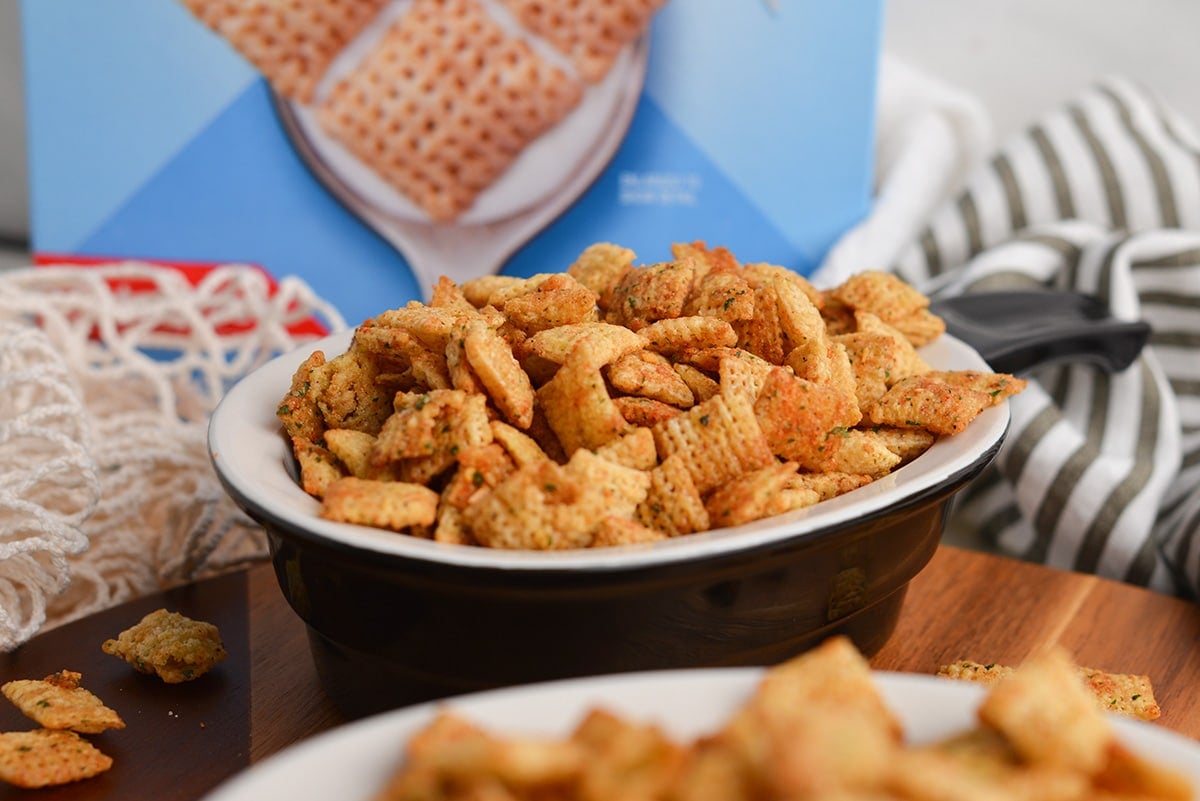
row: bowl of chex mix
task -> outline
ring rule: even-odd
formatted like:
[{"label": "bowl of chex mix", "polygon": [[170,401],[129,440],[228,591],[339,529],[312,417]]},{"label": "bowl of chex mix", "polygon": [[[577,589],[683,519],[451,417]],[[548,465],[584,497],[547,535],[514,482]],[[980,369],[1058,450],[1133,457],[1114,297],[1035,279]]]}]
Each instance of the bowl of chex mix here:
[{"label": "bowl of chex mix", "polygon": [[281,590],[309,629],[313,655],[329,695],[351,715],[492,687],[572,676],[679,667],[775,664],[839,633],[869,656],[891,635],[909,582],[925,566],[939,543],[950,499],[991,462],[1008,428],[1007,398],[1025,387],[1021,378],[992,371],[975,350],[947,333],[924,295],[890,274],[865,272],[827,290],[778,265],[743,262],[722,247],[676,243],[669,261],[639,265],[632,250],[607,242],[590,246],[561,273],[437,282],[428,301],[384,310],[355,328],[278,357],[235,384],[212,416],[209,444],[217,473],[234,500],[266,529]]}]

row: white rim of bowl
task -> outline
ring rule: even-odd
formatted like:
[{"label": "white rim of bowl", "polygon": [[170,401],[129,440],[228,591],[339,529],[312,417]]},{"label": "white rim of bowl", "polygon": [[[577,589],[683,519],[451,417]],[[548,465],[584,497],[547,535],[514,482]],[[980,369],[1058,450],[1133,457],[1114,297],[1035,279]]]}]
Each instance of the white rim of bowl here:
[{"label": "white rim of bowl", "polygon": [[[1010,415],[1007,401],[982,412],[963,433],[939,439],[928,451],[898,470],[850,493],[796,511],[734,527],[693,534],[651,544],[555,551],[505,550],[440,543],[372,527],[327,521],[318,516],[319,502],[304,492],[291,474],[292,454],[274,412],[286,394],[295,368],[315,350],[323,350],[329,358],[347,350],[354,330],[346,330],[276,357],[238,381],[224,396],[210,418],[209,445],[213,465],[230,495],[253,516],[260,515],[279,529],[346,548],[447,565],[484,569],[599,571],[642,568],[748,551],[845,525],[888,510],[953,481],[996,449],[1006,433]],[[991,370],[972,348],[948,334],[919,351],[934,369]]]}]

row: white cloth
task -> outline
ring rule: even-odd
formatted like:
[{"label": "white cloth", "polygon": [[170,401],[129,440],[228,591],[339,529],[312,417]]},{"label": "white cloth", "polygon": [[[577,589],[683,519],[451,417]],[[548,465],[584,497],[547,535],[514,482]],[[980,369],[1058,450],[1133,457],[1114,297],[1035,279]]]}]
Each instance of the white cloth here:
[{"label": "white cloth", "polygon": [[[844,236],[812,278],[817,285],[829,286],[862,269],[888,269],[931,292],[951,293],[1030,285],[1078,289],[1104,298],[1119,318],[1147,320],[1154,329],[1147,347],[1134,366],[1115,376],[1088,365],[1041,369],[1028,391],[1011,400],[1014,423],[993,467],[963,494],[947,533],[947,540],[1195,597],[1200,590],[1200,142],[1190,125],[1147,90],[1119,77],[1102,80],[1069,103],[1035,118],[1027,130],[989,153],[986,114],[969,96],[887,59],[881,85],[877,202],[869,218]],[[902,97],[908,112],[890,110]]]}]

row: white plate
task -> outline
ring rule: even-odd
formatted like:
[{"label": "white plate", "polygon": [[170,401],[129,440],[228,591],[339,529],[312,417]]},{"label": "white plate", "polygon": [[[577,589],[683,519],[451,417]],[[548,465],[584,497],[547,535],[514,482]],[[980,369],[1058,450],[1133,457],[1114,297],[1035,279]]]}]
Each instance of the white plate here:
[{"label": "white plate", "polygon": [[[208,442],[215,468],[239,504],[284,529],[375,552],[460,566],[535,571],[549,568],[594,571],[645,567],[736,552],[861,520],[866,515],[881,514],[907,500],[948,483],[975,466],[1003,439],[1010,418],[1007,403],[987,409],[961,434],[942,438],[913,462],[864,487],[804,509],[739,526],[675,538],[650,545],[555,551],[526,551],[463,547],[412,537],[399,537],[385,530],[324,520],[318,517],[319,502],[302,491],[291,473],[292,456],[274,413],[298,365],[318,348],[330,358],[346,351],[354,332],[346,331],[274,359],[248,375],[229,390],[211,417]],[[973,349],[947,334],[919,352],[934,369],[990,369]]]},{"label": "white plate", "polygon": [[[600,705],[634,720],[657,722],[675,740],[683,742],[716,730],[745,702],[762,672],[759,668],[648,672],[562,681],[481,693],[450,700],[447,705],[497,734],[567,735],[590,708]],[[397,768],[406,739],[430,721],[438,705],[427,704],[375,716],[331,731],[283,751],[218,787],[205,801],[256,801],[272,798],[354,801],[372,798]],[[969,728],[985,689],[979,685],[924,675],[877,672],[874,678],[889,707],[901,718],[910,743],[926,742]],[[1112,721],[1122,742],[1136,751],[1184,772],[1200,788],[1200,744],[1153,725],[1113,716]]]}]

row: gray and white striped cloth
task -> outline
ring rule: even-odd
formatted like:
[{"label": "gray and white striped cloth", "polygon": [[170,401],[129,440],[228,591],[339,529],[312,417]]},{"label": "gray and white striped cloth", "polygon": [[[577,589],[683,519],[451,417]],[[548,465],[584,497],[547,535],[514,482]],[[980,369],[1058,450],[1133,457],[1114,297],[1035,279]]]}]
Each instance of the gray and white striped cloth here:
[{"label": "gray and white striped cloth", "polygon": [[1154,328],[1147,348],[1129,369],[1114,375],[1084,364],[1043,368],[1032,374],[1030,389],[1013,399],[1011,432],[991,469],[960,496],[946,540],[1072,570],[1092,573],[1194,598],[1200,595],[1200,140],[1188,124],[1147,90],[1126,79],[1106,79],[1043,118],[970,172],[960,193],[933,211],[885,264],[859,264],[857,268],[888,267],[915,284],[951,293],[1034,286],[1078,289],[1106,299],[1118,318],[1146,320]]}]

